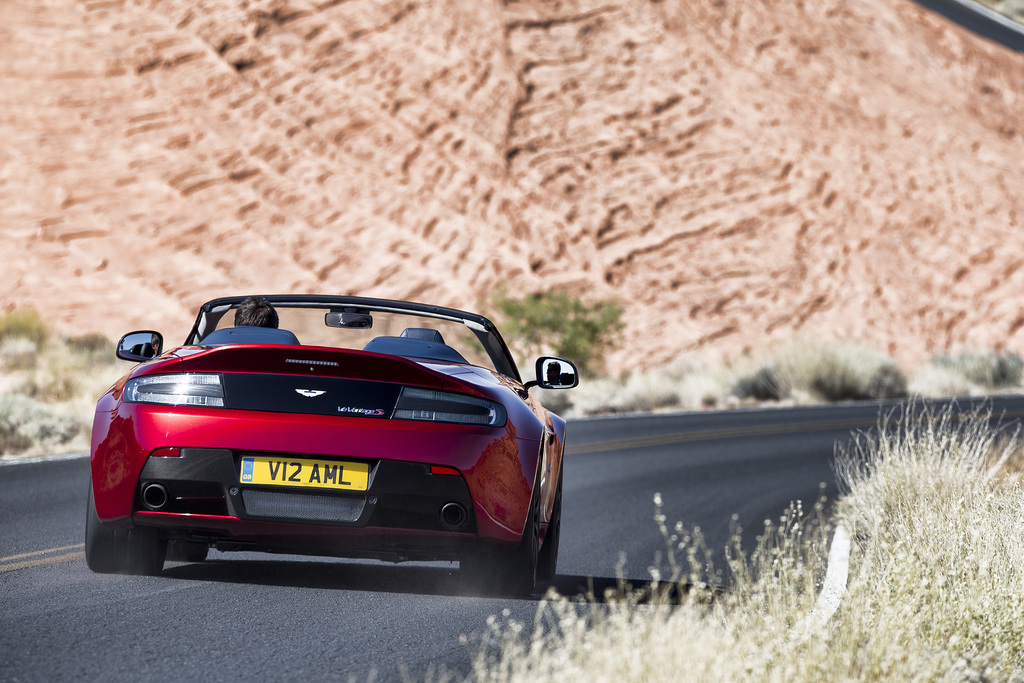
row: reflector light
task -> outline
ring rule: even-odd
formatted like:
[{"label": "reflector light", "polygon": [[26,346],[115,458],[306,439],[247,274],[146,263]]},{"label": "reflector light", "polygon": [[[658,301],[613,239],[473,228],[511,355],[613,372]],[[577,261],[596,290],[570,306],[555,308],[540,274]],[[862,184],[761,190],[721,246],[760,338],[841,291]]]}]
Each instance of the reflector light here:
[{"label": "reflector light", "polygon": [[438,475],[461,476],[459,471],[453,468],[449,467],[433,465],[431,468],[431,474]]},{"label": "reflector light", "polygon": [[159,448],[152,451],[151,456],[156,457],[180,457],[180,448],[173,447],[167,447],[165,448]]}]

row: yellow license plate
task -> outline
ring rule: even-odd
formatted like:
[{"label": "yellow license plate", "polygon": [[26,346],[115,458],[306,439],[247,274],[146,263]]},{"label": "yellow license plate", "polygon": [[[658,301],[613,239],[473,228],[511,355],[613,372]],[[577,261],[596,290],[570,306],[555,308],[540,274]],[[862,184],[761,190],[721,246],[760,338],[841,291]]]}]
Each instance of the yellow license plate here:
[{"label": "yellow license plate", "polygon": [[278,486],[307,487],[330,489],[365,491],[368,487],[369,466],[364,463],[304,459],[269,456],[245,456],[241,462],[240,482],[246,484]]}]

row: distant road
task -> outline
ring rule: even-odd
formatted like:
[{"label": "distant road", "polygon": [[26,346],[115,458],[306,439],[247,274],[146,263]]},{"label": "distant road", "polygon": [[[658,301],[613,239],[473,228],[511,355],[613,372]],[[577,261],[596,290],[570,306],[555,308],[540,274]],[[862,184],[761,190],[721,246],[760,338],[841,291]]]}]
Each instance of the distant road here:
[{"label": "distant road", "polygon": [[[416,681],[445,670],[466,676],[489,616],[505,611],[531,628],[539,599],[506,599],[465,594],[455,564],[403,565],[250,553],[214,553],[202,564],[168,564],[157,577],[95,575],[88,570],[81,554],[89,459],[79,459],[0,466],[0,681],[102,680],[110,682],[148,680],[366,680],[372,670],[380,681],[400,680],[403,666]],[[831,468],[836,445],[848,442],[853,431],[872,429],[893,404],[857,404],[794,409],[767,409],[574,420],[569,423],[564,490],[563,533],[558,573],[552,585],[565,594],[576,594],[591,581],[598,592],[615,583],[617,569],[636,584],[645,581],[665,546],[653,520],[655,491],[661,493],[668,522],[701,527],[710,548],[723,548],[735,523],[743,526],[748,547],[766,518],[776,519],[797,498],[809,510],[824,482],[826,494],[834,500],[837,486]],[[1024,398],[995,399],[993,409],[1008,420],[1024,416]]]},{"label": "distant road", "polygon": [[979,35],[1015,51],[1024,52],[1024,26],[971,0],[914,0],[920,5],[945,17]]}]

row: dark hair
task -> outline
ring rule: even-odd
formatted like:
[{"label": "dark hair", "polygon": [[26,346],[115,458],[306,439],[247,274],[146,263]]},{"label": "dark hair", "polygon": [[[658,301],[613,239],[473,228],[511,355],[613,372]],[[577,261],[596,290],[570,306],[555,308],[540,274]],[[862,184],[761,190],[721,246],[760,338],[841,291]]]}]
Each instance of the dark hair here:
[{"label": "dark hair", "polygon": [[246,326],[278,328],[279,324],[279,317],[276,311],[269,301],[262,297],[248,297],[235,311],[234,326]]}]

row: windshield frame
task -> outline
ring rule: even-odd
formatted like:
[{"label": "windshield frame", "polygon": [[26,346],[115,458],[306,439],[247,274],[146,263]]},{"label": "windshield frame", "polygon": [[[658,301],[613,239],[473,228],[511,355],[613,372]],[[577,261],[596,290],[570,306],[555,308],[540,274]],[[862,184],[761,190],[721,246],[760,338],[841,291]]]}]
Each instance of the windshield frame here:
[{"label": "windshield frame", "polygon": [[[411,315],[462,323],[474,333],[487,354],[496,371],[522,384],[521,377],[512,355],[493,322],[481,315],[451,308],[413,302],[365,297],[318,295],[261,295],[277,308],[351,309],[351,312],[371,313],[375,311]],[[200,345],[202,339],[208,332],[216,329],[221,319],[250,296],[219,297],[201,305],[195,322],[185,341],[186,346]]]}]

